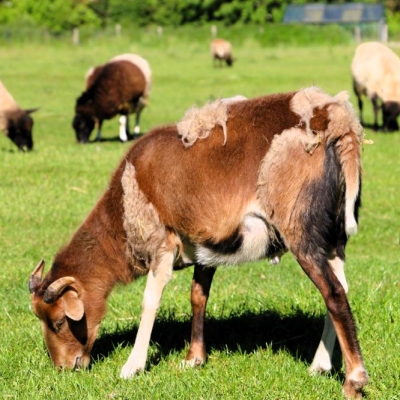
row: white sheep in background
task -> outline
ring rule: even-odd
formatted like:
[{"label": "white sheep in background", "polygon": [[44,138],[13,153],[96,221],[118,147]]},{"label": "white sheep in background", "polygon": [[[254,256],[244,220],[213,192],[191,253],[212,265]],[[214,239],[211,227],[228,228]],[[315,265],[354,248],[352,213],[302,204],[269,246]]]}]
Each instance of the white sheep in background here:
[{"label": "white sheep in background", "polygon": [[10,140],[12,140],[19,149],[23,151],[27,151],[33,148],[32,130],[33,126],[33,118],[29,115],[38,109],[32,109],[24,110],[20,108],[12,96],[0,80],[0,128]]},{"label": "white sheep in background", "polygon": [[374,122],[373,129],[378,130],[378,117],[379,109],[382,108],[382,127],[384,131],[393,131],[399,129],[397,118],[400,113],[400,59],[393,51],[383,44],[376,42],[369,42],[361,44],[357,48],[352,63],[351,68],[354,91],[358,99],[358,104],[360,112],[360,119],[363,124],[362,109],[363,109],[362,96],[366,95],[372,102],[374,110]]}]

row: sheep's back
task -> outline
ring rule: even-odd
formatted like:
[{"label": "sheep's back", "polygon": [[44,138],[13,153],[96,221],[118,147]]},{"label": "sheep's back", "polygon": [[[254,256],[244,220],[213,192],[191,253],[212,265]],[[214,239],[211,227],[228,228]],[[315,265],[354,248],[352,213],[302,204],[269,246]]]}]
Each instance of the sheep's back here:
[{"label": "sheep's back", "polygon": [[125,53],[114,57],[108,62],[121,61],[121,60],[125,61],[128,61],[137,66],[142,72],[145,78],[146,82],[146,97],[147,97],[150,91],[152,75],[152,72],[149,64],[145,59],[138,55],[129,53]]},{"label": "sheep's back", "polygon": [[0,80],[0,110],[1,112],[20,109],[19,108],[16,102],[12,96],[7,90],[3,83]]},{"label": "sheep's back", "polygon": [[230,56],[232,52],[232,48],[231,43],[223,39],[214,39],[211,44],[211,54],[219,57],[222,58]]}]

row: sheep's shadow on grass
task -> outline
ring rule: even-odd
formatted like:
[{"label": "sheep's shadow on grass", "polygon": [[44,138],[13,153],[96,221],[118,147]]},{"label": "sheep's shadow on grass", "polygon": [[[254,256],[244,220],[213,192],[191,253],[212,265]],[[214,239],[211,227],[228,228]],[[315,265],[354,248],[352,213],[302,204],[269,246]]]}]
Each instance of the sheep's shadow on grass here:
[{"label": "sheep's shadow on grass", "polygon": [[372,123],[367,123],[363,122],[362,125],[363,128],[366,129],[373,131],[373,133],[382,133],[389,134],[393,134],[397,131],[389,130],[384,130],[382,125],[377,127]]},{"label": "sheep's shadow on grass", "polygon": [[[89,140],[88,144],[96,144],[104,142],[116,142],[125,143],[120,140],[119,136],[114,136],[116,137],[106,137],[108,138],[102,137],[99,139],[96,138]],[[137,139],[143,136],[145,134],[143,133],[135,133],[133,134],[129,134],[128,136],[128,140],[126,141],[132,141]]]},{"label": "sheep's shadow on grass", "polygon": [[[275,352],[286,351],[295,359],[310,364],[313,358],[321,337],[325,317],[305,314],[300,310],[296,310],[294,314],[289,316],[283,316],[272,310],[257,313],[243,311],[238,315],[220,318],[208,317],[205,323],[205,338],[209,355],[214,351],[228,351],[232,353],[253,353],[259,349],[269,347]],[[184,321],[175,319],[173,315],[160,315],[156,320],[152,334],[151,341],[157,345],[157,350],[149,359],[149,365],[156,365],[171,352],[182,351],[190,340],[191,322],[189,318]],[[130,329],[118,330],[113,333],[105,333],[98,338],[92,352],[93,360],[100,361],[107,357],[120,347],[133,346],[137,331],[137,325]],[[335,346],[332,372],[338,380],[343,381],[344,376],[341,372],[342,359],[339,347]]]}]

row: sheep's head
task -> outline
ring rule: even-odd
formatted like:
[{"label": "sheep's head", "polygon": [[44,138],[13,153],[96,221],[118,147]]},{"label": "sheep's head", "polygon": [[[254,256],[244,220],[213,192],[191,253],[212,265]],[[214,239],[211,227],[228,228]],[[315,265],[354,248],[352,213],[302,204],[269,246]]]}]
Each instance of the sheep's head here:
[{"label": "sheep's head", "polygon": [[399,130],[399,126],[397,120],[398,115],[399,117],[400,111],[400,103],[392,101],[389,101],[382,104],[383,127],[384,131],[395,131]]},{"label": "sheep's head", "polygon": [[23,151],[28,151],[32,150],[33,146],[32,132],[33,126],[33,120],[30,114],[37,110],[35,109],[28,110],[19,110],[11,115],[6,116],[2,117],[6,119],[6,134],[19,149]]},{"label": "sheep's head", "polygon": [[104,301],[97,302],[85,299],[85,292],[76,279],[70,276],[64,276],[55,280],[49,284],[48,277],[41,281],[44,267],[43,259],[36,267],[30,276],[29,287],[31,294],[31,304],[32,310],[39,319],[41,323],[42,330],[48,351],[54,366],[69,369],[76,369],[88,367],[90,360],[90,353],[96,338],[100,322],[105,312],[105,306]]},{"label": "sheep's head", "polygon": [[92,117],[79,113],[77,113],[74,118],[73,121],[72,125],[74,130],[75,130],[76,138],[79,143],[87,143],[89,140],[90,135],[93,130],[95,125],[95,121]]}]

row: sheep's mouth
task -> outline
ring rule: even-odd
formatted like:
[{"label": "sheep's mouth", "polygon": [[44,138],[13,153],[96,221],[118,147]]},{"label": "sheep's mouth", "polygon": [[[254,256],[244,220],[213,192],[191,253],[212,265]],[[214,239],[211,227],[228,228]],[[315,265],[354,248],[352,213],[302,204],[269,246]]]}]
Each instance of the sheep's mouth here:
[{"label": "sheep's mouth", "polygon": [[83,368],[85,368],[85,367],[82,357],[76,357],[75,362],[73,368],[73,369],[77,371]]},{"label": "sheep's mouth", "polygon": [[73,370],[78,371],[82,369],[86,369],[88,367],[89,363],[89,358],[80,356],[79,356],[75,358],[74,367],[73,365]]}]

